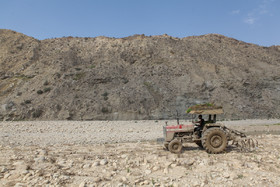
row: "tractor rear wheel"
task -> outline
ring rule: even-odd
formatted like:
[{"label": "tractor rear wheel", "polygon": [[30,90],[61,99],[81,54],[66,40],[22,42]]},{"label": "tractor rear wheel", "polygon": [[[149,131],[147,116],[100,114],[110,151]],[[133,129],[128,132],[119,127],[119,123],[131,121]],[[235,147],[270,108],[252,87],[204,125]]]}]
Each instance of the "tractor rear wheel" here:
[{"label": "tractor rear wheel", "polygon": [[180,153],[182,149],[183,146],[182,145],[181,141],[180,141],[176,139],[175,139],[171,141],[168,146],[168,150],[173,153]]},{"label": "tractor rear wheel", "polygon": [[206,130],[203,134],[202,139],[202,144],[206,151],[209,153],[217,154],[223,152],[226,148],[228,142],[227,140],[227,136],[225,132],[222,129],[214,127],[215,128],[210,128]]}]

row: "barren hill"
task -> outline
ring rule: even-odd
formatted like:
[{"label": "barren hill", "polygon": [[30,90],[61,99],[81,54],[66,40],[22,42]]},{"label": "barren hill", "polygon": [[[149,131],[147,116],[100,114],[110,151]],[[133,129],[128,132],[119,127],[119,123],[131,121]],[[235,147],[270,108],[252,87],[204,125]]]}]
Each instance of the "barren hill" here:
[{"label": "barren hill", "polygon": [[148,37],[143,35],[137,35],[119,39],[103,37],[89,38],[77,38],[69,37],[43,40],[41,41],[10,30],[0,30],[0,120],[28,120],[32,119],[49,120],[113,120],[146,119],[162,119],[173,118],[176,108],[182,115],[190,105],[207,102],[213,102],[224,107],[225,113],[223,117],[232,119],[255,118],[280,118],[280,46],[265,47],[254,45],[216,34],[188,37],[180,39],[165,35]]}]

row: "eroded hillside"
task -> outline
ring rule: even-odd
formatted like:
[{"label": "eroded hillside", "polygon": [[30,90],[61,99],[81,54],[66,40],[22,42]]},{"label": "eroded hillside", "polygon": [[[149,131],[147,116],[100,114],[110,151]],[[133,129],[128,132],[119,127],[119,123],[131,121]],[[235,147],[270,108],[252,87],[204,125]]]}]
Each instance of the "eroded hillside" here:
[{"label": "eroded hillside", "polygon": [[173,118],[176,109],[183,115],[188,106],[199,103],[208,102],[213,102],[224,107],[225,111],[223,118],[241,119],[246,118],[280,118],[280,51],[279,46],[265,47],[254,45],[216,34],[212,34],[194,37],[174,38],[166,35],[149,37],[141,35],[118,39],[102,37],[90,38],[77,38],[69,37],[44,40],[40,41],[22,34],[8,30],[0,30],[0,120],[28,120],[32,119],[49,120],[63,119],[80,120],[106,120],[151,119],[160,119]]}]

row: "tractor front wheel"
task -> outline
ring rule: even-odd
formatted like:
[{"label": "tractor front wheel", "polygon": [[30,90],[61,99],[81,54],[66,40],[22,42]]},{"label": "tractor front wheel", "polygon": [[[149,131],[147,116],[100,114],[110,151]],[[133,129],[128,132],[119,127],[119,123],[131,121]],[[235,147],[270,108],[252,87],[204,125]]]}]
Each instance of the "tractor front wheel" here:
[{"label": "tractor front wheel", "polygon": [[177,153],[176,154],[181,152],[183,146],[181,142],[182,141],[180,141],[176,139],[175,139],[171,141],[168,146],[168,150],[173,153]]}]

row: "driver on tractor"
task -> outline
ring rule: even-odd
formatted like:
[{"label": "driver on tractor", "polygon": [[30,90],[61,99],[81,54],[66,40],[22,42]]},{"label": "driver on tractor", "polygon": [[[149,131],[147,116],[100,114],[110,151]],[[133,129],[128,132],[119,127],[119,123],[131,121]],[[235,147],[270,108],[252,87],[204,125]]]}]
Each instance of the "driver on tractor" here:
[{"label": "driver on tractor", "polygon": [[205,124],[205,120],[201,117],[203,116],[201,115],[198,116],[199,121],[194,122],[200,124],[196,127],[195,127],[194,131],[198,131],[198,136],[201,137],[201,132],[203,129]]}]

